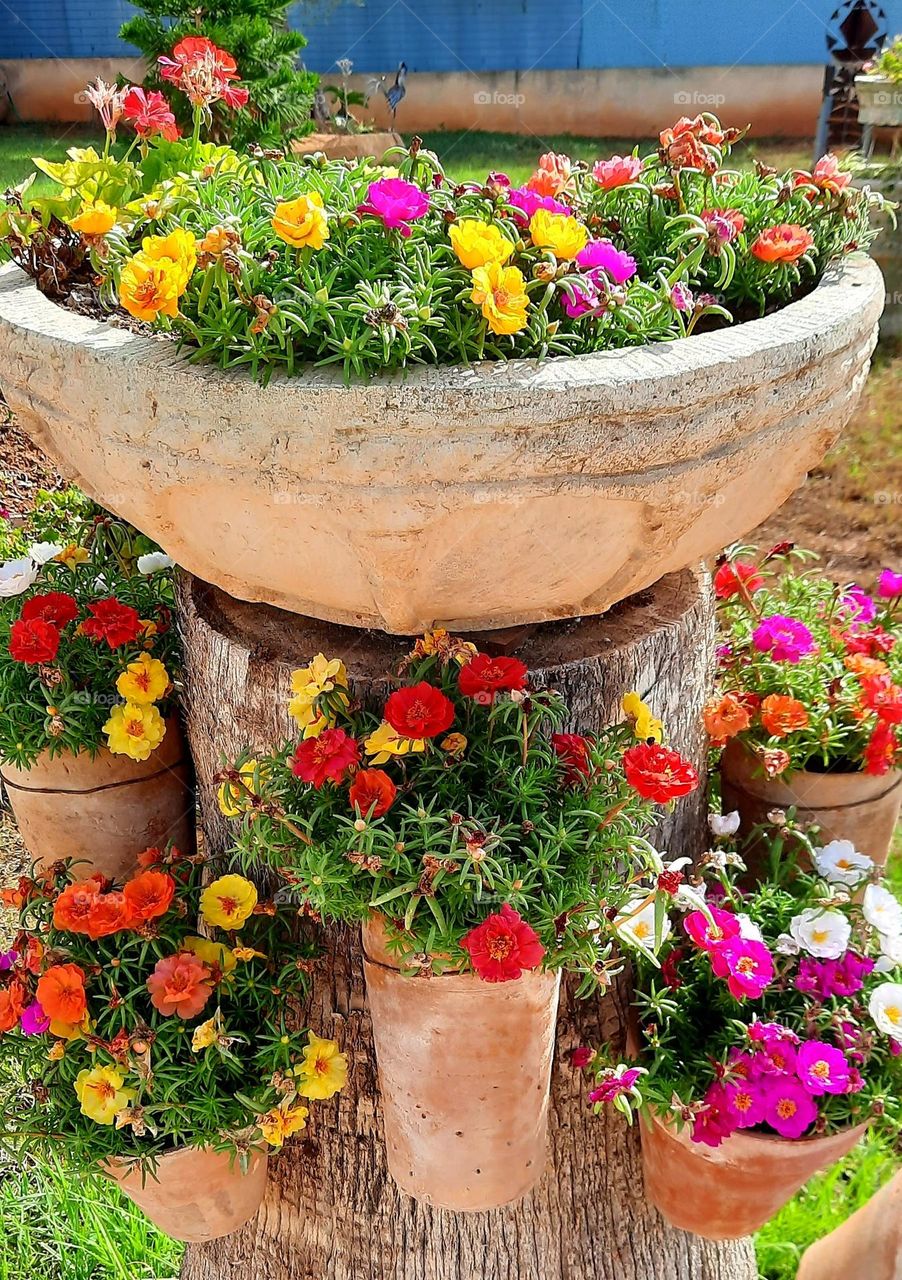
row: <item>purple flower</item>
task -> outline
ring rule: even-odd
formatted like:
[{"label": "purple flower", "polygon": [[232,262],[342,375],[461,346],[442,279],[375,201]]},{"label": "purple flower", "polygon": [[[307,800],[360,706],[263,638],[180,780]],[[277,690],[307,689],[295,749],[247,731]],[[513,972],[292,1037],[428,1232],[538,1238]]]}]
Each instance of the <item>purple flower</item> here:
[{"label": "purple flower", "polygon": [[880,597],[886,599],[895,599],[902,596],[902,573],[897,573],[887,568],[881,572],[878,582],[877,592]]},{"label": "purple flower", "polygon": [[711,955],[712,969],[716,976],[726,978],[729,991],[737,1000],[745,998],[759,998],[770,983],[774,975],[773,958],[766,945],[753,939],[734,937],[727,940],[714,948]]},{"label": "purple flower", "polygon": [[876,606],[873,598],[869,595],[858,585],[853,585],[843,595],[840,604],[844,612],[850,616],[853,621],[868,624],[876,618]]},{"label": "purple flower", "polygon": [[610,1068],[602,1074],[596,1087],[588,1093],[588,1100],[593,1103],[609,1103],[614,1101],[617,1097],[633,1088],[642,1073],[641,1068],[629,1068],[619,1073]]},{"label": "purple flower", "polygon": [[817,1118],[818,1107],[799,1079],[789,1076],[773,1077],[765,1095],[764,1120],[784,1138],[799,1139]]},{"label": "purple flower", "polygon": [[783,661],[795,664],[814,650],[815,646],[812,634],[804,624],[786,615],[776,614],[763,618],[752,635],[752,641],[756,649],[762,652],[770,652],[774,661]]},{"label": "purple flower", "polygon": [[7,971],[13,968],[19,958],[17,951],[13,948],[5,952],[0,952],[0,971]]},{"label": "purple flower", "polygon": [[688,913],[683,921],[683,928],[696,946],[708,952],[712,953],[727,940],[738,938],[741,926],[738,917],[732,912],[715,907],[710,908],[710,916],[701,910]]},{"label": "purple flower", "polygon": [[571,318],[578,318],[602,305],[605,297],[599,292],[598,286],[594,273],[588,273],[580,283],[571,285],[573,293],[572,298],[566,291],[562,291],[561,300],[564,311]]},{"label": "purple flower", "polygon": [[814,1040],[803,1043],[798,1051],[796,1067],[798,1077],[809,1093],[815,1096],[845,1093],[849,1084],[850,1067],[842,1051],[828,1043]]},{"label": "purple flower", "polygon": [[683,312],[691,312],[694,307],[694,298],[690,289],[678,281],[672,288],[670,296],[673,307],[678,311]]},{"label": "purple flower", "polygon": [[508,203],[515,209],[514,216],[516,221],[523,226],[527,225],[537,209],[544,209],[553,213],[568,215],[572,212],[571,207],[564,204],[549,196],[541,196],[524,185],[511,191],[508,198]]},{"label": "purple flower", "polygon": [[46,1014],[38,1001],[34,1001],[25,1008],[22,1013],[20,1025],[22,1033],[26,1035],[37,1035],[45,1033],[50,1028],[50,1019]]},{"label": "purple flower", "polygon": [[637,263],[631,255],[616,248],[610,240],[590,240],[578,254],[576,259],[578,266],[585,270],[600,268],[617,284],[623,284],[637,273]]},{"label": "purple flower", "polygon": [[358,213],[379,217],[387,228],[398,229],[406,237],[412,233],[408,223],[424,216],[429,207],[429,197],[417,186],[400,178],[383,178],[369,185],[366,201],[358,206]]},{"label": "purple flower", "polygon": [[833,996],[847,997],[853,995],[862,988],[864,978],[872,972],[875,963],[873,959],[859,955],[850,949],[841,958],[818,961],[809,957],[801,957],[794,985],[798,991],[814,995],[821,1001]]},{"label": "purple flower", "polygon": [[889,1049],[891,1056],[896,1057],[902,1055],[902,1043],[890,1037],[889,1044]]}]

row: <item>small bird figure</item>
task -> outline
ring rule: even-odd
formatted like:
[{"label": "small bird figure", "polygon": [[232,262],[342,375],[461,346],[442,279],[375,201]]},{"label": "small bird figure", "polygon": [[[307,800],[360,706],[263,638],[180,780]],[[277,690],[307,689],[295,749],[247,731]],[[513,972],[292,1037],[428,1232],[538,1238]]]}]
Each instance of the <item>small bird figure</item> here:
[{"label": "small bird figure", "polygon": [[399,105],[406,95],[406,80],[408,68],[405,62],[401,61],[396,74],[394,83],[386,90],[384,83],[380,84],[380,88],[386,98],[394,120]]}]

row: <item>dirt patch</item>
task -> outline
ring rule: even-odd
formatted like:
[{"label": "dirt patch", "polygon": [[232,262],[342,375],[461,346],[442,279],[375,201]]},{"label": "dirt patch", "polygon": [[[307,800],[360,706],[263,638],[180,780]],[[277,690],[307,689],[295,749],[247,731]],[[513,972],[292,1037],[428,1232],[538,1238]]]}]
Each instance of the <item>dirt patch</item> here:
[{"label": "dirt patch", "polygon": [[7,408],[0,402],[0,517],[16,519],[25,516],[32,506],[35,493],[40,489],[55,490],[63,486],[63,481],[51,463],[15,422]]}]

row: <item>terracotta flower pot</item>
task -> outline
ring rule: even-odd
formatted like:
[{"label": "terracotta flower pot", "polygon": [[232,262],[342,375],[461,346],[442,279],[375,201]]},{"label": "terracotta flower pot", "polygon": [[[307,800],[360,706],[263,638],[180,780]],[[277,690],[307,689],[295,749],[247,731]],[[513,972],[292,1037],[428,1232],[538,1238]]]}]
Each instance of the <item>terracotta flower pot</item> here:
[{"label": "terracotta flower pot", "polygon": [[184,1148],[161,1157],[154,1173],[147,1171],[143,1178],[141,1166],[116,1159],[104,1161],[100,1167],[161,1231],[175,1239],[190,1242],[209,1241],[235,1232],[257,1213],[265,1193],[268,1171],[268,1154],[262,1151],[252,1152],[247,1173],[227,1154],[204,1148]]},{"label": "terracotta flower pot", "polygon": [[687,339],[561,358],[411,368],[402,373],[344,383],[341,368],[312,368],[261,387],[244,372],[173,360],[172,344],[55,306],[14,264],[0,268],[0,387],[18,421],[68,478],[152,537],[184,568],[232,596],[347,625],[411,635],[437,624],[466,632],[601,613],[615,603],[740,538],[781,505],[833,443],[853,411],[866,377],[885,291],[876,265],[855,256],[830,270],[811,293],[772,315]]},{"label": "terracotta flower pot", "polygon": [[853,1280],[857,1275],[872,1280],[902,1280],[902,1171],[887,1183],[867,1202],[832,1232],[808,1248],[804,1254],[797,1275],[797,1280]]},{"label": "terracotta flower pot", "polygon": [[383,929],[378,918],[364,926],[365,974],[376,1050],[389,1171],[401,1189],[418,1200],[456,1211],[482,1211],[518,1200],[530,1191],[544,1172],[548,1100],[560,978],[559,973],[530,972],[511,982],[487,983],[474,974],[451,973],[427,979],[403,976],[385,946]]},{"label": "terracotta flower pot", "polygon": [[672,1225],[713,1240],[728,1239],[751,1234],[772,1218],[808,1179],[846,1155],[865,1134],[866,1123],[826,1137],[791,1140],[739,1130],[716,1148],[692,1142],[688,1126],[678,1132],[655,1116],[643,1116],[641,1133],[643,1168],[647,1197]]},{"label": "terracotta flower pot", "polygon": [[137,856],[148,847],[163,846],[171,839],[184,853],[194,850],[194,807],[193,772],[177,718],[169,718],[165,737],[146,762],[137,762],[102,748],[93,759],[88,752],[51,757],[45,751],[30,769],[21,769],[5,761],[0,766],[0,777],[5,785],[19,830],[29,854],[43,867],[63,857],[79,859],[85,878],[93,871],[120,880],[134,869]]},{"label": "terracotta flower pot", "polygon": [[[859,771],[855,773],[794,771],[768,780],[754,755],[734,738],[727,745],[721,758],[720,768],[723,812],[738,810],[741,820],[740,833],[747,833],[754,824],[766,821],[769,810],[795,807],[801,820],[817,822],[821,832],[819,839],[823,844],[835,839],[846,839],[881,866],[885,865],[902,803],[902,770],[876,777]],[[745,842],[744,848],[752,872],[762,870],[763,850]]]}]

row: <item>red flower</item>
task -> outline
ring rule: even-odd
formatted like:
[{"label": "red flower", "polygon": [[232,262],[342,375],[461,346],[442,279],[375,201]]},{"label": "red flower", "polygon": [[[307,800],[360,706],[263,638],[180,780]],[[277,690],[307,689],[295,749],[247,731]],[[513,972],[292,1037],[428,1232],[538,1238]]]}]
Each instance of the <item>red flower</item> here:
[{"label": "red flower", "polygon": [[168,141],[174,141],[180,136],[174,115],[164,95],[156,90],[146,93],[141,87],[131,87],[123,99],[123,117],[130,122],[138,135],[144,139],[158,134]]},{"label": "red flower", "polygon": [[581,735],[572,733],[552,733],[551,738],[552,749],[564,767],[564,781],[568,784],[577,784],[591,775],[592,768],[590,756],[590,740]]},{"label": "red flower", "polygon": [[808,229],[798,224],[780,224],[761,231],[751,246],[750,250],[753,256],[767,263],[791,263],[796,261],[812,247],[814,242],[813,237]]},{"label": "red flower", "polygon": [[92,616],[80,625],[82,632],[96,642],[105,641],[111,649],[134,642],[142,632],[142,624],[138,612],[130,606],[123,604],[113,597],[89,605],[88,609]]},{"label": "red flower", "polygon": [[866,676],[861,679],[863,693],[862,704],[867,710],[876,712],[880,720],[890,724],[902,724],[902,688],[894,683],[888,674],[873,676]]},{"label": "red flower", "polygon": [[60,629],[75,619],[78,613],[77,601],[68,593],[51,592],[34,596],[24,604],[21,613],[21,619],[28,621],[39,618]]},{"label": "red flower", "polygon": [[526,665],[518,659],[502,656],[494,658],[486,654],[481,653],[474,656],[461,670],[459,676],[460,691],[464,696],[473,697],[480,701],[493,701],[496,693],[500,691],[522,690],[525,686],[528,672]]},{"label": "red flower", "polygon": [[762,588],[765,582],[755,565],[742,561],[725,561],[717,570],[714,577],[714,587],[716,596],[720,599],[729,599],[743,591],[749,595]]},{"label": "red flower", "polygon": [[31,665],[37,665],[51,662],[56,658],[61,638],[58,629],[42,618],[34,618],[29,620],[20,619],[13,624],[10,630],[9,652],[13,660]]},{"label": "red flower", "polygon": [[879,720],[864,751],[864,760],[865,772],[871,775],[885,775],[894,767],[899,749],[899,742],[891,725],[883,720]]},{"label": "red flower", "polygon": [[318,737],[305,740],[297,748],[291,762],[291,770],[297,777],[319,789],[328,781],[340,783],[349,769],[357,765],[360,757],[359,743],[342,729],[326,729]]},{"label": "red flower", "polygon": [[426,681],[416,685],[402,688],[392,693],[385,704],[384,718],[399,735],[413,739],[432,738],[448,729],[454,720],[454,705],[447,696]]},{"label": "red flower", "polygon": [[361,815],[377,818],[386,813],[392,805],[398,791],[391,778],[381,769],[362,769],[356,775],[349,790],[349,797],[352,807],[356,806]]},{"label": "red flower", "polygon": [[889,654],[895,646],[895,637],[878,625],[870,629],[864,629],[847,632],[841,637],[849,653],[876,657],[881,654]]},{"label": "red flower", "polygon": [[662,803],[690,793],[697,787],[699,779],[695,767],[677,752],[659,745],[643,743],[631,747],[624,753],[623,762],[624,772],[628,783],[644,798]]},{"label": "red flower", "polygon": [[146,870],[132,878],[123,888],[123,894],[130,908],[134,923],[143,923],[163,915],[167,912],[172,901],[176,887],[174,878],[166,872],[154,870]]},{"label": "red flower", "polygon": [[469,931],[461,940],[460,946],[466,951],[477,974],[486,982],[502,982],[518,979],[524,971],[534,969],[540,964],[545,952],[537,934],[509,904],[504,904],[500,912],[489,916],[478,926]]},{"label": "red flower", "polygon": [[194,106],[209,106],[221,98],[230,108],[237,109],[246,105],[249,95],[247,88],[235,86],[231,82],[238,78],[237,66],[232,56],[205,37],[189,36],[177,43],[170,58],[162,57],[158,59],[161,77],[174,85],[187,96]]}]

